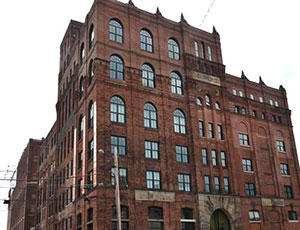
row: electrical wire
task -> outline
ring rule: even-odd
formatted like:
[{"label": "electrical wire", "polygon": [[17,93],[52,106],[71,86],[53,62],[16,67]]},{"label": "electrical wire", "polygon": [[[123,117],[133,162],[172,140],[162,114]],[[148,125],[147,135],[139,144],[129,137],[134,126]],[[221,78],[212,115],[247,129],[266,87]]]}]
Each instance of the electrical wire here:
[{"label": "electrical wire", "polygon": [[200,29],[202,25],[209,13],[215,2],[215,0],[213,0],[213,1],[205,15],[200,25]]}]

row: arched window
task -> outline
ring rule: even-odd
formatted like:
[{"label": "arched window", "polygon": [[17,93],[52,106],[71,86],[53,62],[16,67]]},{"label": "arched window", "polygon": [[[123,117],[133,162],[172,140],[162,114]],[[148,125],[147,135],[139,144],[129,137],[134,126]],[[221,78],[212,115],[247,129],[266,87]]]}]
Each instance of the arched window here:
[{"label": "arched window", "polygon": [[118,56],[116,55],[112,55],[110,58],[110,78],[121,80],[124,80],[124,68],[122,59]]},{"label": "arched window", "polygon": [[80,65],[82,65],[84,60],[85,54],[84,43],[82,43],[80,49]]},{"label": "arched window", "polygon": [[81,115],[79,116],[78,125],[78,139],[81,140],[83,136],[83,116]]},{"label": "arched window", "polygon": [[92,58],[89,64],[89,70],[88,68],[89,77],[89,84],[91,84],[93,80],[94,76],[94,71],[93,60]]},{"label": "arched window", "polygon": [[[129,228],[129,210],[127,206],[123,206],[122,204],[121,209],[121,221],[122,219],[121,225],[121,229],[124,230],[128,230]],[[112,230],[117,230],[117,211],[116,206],[113,206],[112,209]]]},{"label": "arched window", "polygon": [[146,87],[155,88],[155,75],[153,70],[151,66],[147,64],[143,64],[142,67],[142,85]]},{"label": "arched window", "polygon": [[125,123],[125,104],[123,100],[118,96],[114,96],[111,98],[110,105],[110,117],[112,122]]},{"label": "arched window", "polygon": [[163,216],[163,209],[159,207],[149,207],[148,212],[148,229],[151,230],[162,230],[164,229]]},{"label": "arched window", "polygon": [[111,19],[109,23],[109,36],[110,40],[120,43],[123,43],[123,28],[120,22],[114,19]]},{"label": "arched window", "polygon": [[173,93],[182,95],[183,94],[182,87],[182,80],[180,76],[176,72],[172,72],[171,75],[171,92]]},{"label": "arched window", "polygon": [[144,106],[143,112],[144,114],[144,127],[151,128],[157,129],[157,112],[155,107],[150,103],[146,103]]},{"label": "arched window", "polygon": [[209,95],[205,95],[205,100],[206,106],[210,107],[211,105],[211,100]]},{"label": "arched window", "polygon": [[199,97],[197,97],[196,100],[196,104],[200,106],[202,105],[202,99]]},{"label": "arched window", "polygon": [[79,94],[80,100],[84,95],[84,86],[83,81],[83,77],[82,75],[79,83]]},{"label": "arched window", "polygon": [[186,134],[186,122],[184,113],[181,110],[177,109],[174,112],[174,130],[176,133],[185,134]]},{"label": "arched window", "polygon": [[180,58],[180,52],[178,43],[173,39],[171,37],[168,41],[168,45],[169,57],[170,58],[177,60],[181,59]]},{"label": "arched window", "polygon": [[93,126],[94,110],[94,108],[93,101],[90,101],[88,109],[88,128],[94,127]]},{"label": "arched window", "polygon": [[151,34],[146,30],[144,29],[140,31],[140,45],[141,49],[149,52],[153,52],[153,43]]},{"label": "arched window", "polygon": [[89,49],[91,49],[93,47],[95,38],[94,26],[93,23],[90,27],[89,34]]},{"label": "arched window", "polygon": [[221,108],[219,103],[217,101],[215,104],[215,109],[220,110]]}]

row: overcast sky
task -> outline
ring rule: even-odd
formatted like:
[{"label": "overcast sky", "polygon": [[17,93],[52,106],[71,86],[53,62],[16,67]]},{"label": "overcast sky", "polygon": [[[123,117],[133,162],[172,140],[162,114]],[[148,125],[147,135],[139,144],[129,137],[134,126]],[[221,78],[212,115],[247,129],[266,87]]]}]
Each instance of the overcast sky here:
[{"label": "overcast sky", "polygon": [[[41,138],[46,136],[56,118],[57,83],[59,66],[59,46],[71,18],[83,22],[94,0],[53,0],[49,1],[33,0],[0,0],[0,24],[1,28],[0,43],[1,90],[0,91],[1,108],[0,118],[1,122],[0,143],[1,150],[0,171],[0,179],[4,177],[4,171],[10,165],[16,165],[29,138]],[[223,59],[227,73],[240,76],[242,69],[250,80],[257,82],[260,75],[268,86],[276,88],[281,84],[286,88],[293,121],[295,136],[299,150],[300,144],[300,106],[299,99],[300,67],[299,63],[300,45],[300,39],[299,24],[300,20],[299,7],[299,0],[217,0],[200,28],[211,32],[214,24],[221,37]],[[134,4],[141,9],[154,13],[158,5],[163,16],[178,22],[182,11],[186,20],[193,26],[199,28],[202,20],[213,0],[133,0]],[[2,204],[4,200],[0,200],[0,229],[6,229],[6,206]],[[0,199],[7,198],[9,184],[0,181]]]}]

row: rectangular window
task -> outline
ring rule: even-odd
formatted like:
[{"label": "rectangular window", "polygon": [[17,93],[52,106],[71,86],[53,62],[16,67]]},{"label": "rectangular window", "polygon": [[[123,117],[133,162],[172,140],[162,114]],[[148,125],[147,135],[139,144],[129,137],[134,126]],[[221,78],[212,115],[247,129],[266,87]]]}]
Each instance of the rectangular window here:
[{"label": "rectangular window", "polygon": [[254,109],[252,113],[253,117],[255,117],[256,119],[257,115],[257,111],[255,110]]},{"label": "rectangular window", "polygon": [[254,100],[254,95],[252,94],[250,94],[250,99],[253,100]]},{"label": "rectangular window", "polygon": [[243,91],[239,91],[239,95],[240,97],[244,97]]},{"label": "rectangular window", "polygon": [[203,121],[199,121],[199,127],[200,137],[205,137],[205,129],[204,122]]},{"label": "rectangular window", "polygon": [[81,150],[78,154],[78,166],[77,164],[79,170],[80,169],[82,168],[82,152]]},{"label": "rectangular window", "polygon": [[209,125],[209,137],[211,138],[215,138],[214,130],[213,123],[210,122]]},{"label": "rectangular window", "polygon": [[239,133],[239,141],[241,146],[249,146],[250,144],[248,134]]},{"label": "rectangular window", "polygon": [[90,170],[92,171],[88,172],[87,179],[87,190],[91,190],[93,187],[93,170]]},{"label": "rectangular window", "polygon": [[206,47],[208,48],[208,57],[209,61],[212,61],[212,51],[211,46]]},{"label": "rectangular window", "polygon": [[217,177],[214,177],[215,191],[216,193],[220,193],[220,182],[219,177],[215,176]]},{"label": "rectangular window", "polygon": [[264,102],[263,97],[260,96],[259,98],[259,102],[262,103]]},{"label": "rectangular window", "polygon": [[146,171],[147,188],[149,189],[153,189],[160,190],[161,188],[161,176],[159,171]]},{"label": "rectangular window", "polygon": [[237,90],[235,89],[232,90],[233,95],[237,96],[235,95],[237,95]]},{"label": "rectangular window", "polygon": [[285,152],[286,150],[284,141],[277,140],[276,142],[277,146],[277,150],[280,152]]},{"label": "rectangular window", "polygon": [[292,187],[290,186],[284,186],[284,193],[286,198],[293,198],[293,194]]},{"label": "rectangular window", "polygon": [[255,185],[254,183],[245,183],[245,188],[247,197],[248,196],[252,196],[252,197],[256,196]]},{"label": "rectangular window", "polygon": [[[126,168],[119,168],[119,184],[120,188],[123,188],[124,189],[128,187],[128,183],[127,170]],[[111,184],[114,185],[115,185],[116,181],[115,180],[115,167],[111,168]]]},{"label": "rectangular window", "polygon": [[271,98],[269,101],[271,106],[273,106],[273,100]]},{"label": "rectangular window", "polygon": [[281,174],[284,175],[289,175],[289,171],[288,164],[283,164],[285,163],[281,164],[280,163]]},{"label": "rectangular window", "polygon": [[77,197],[80,197],[81,195],[82,183],[82,179],[79,179],[77,182]]},{"label": "rectangular window", "polygon": [[93,230],[93,208],[89,208],[87,211],[87,230]]},{"label": "rectangular window", "polygon": [[145,157],[151,159],[159,159],[159,146],[158,142],[152,141],[147,141],[143,142],[145,143]]},{"label": "rectangular window", "polygon": [[223,151],[221,151],[220,155],[221,153],[221,166],[223,167],[227,167],[226,153]]},{"label": "rectangular window", "polygon": [[210,193],[211,192],[210,187],[210,180],[209,176],[204,176],[205,191],[206,193]]},{"label": "rectangular window", "polygon": [[199,57],[199,51],[198,42],[195,41],[194,43],[195,49],[195,53],[196,57]]},{"label": "rectangular window", "polygon": [[207,150],[208,149],[202,148],[202,161],[203,165],[208,165],[208,161]]},{"label": "rectangular window", "polygon": [[278,101],[276,101],[274,102],[275,106],[275,107],[279,107],[279,105]]},{"label": "rectangular window", "polygon": [[242,159],[242,164],[244,173],[245,172],[253,172],[252,161],[251,159]]},{"label": "rectangular window", "polygon": [[230,193],[229,177],[228,179],[228,177],[224,177],[224,193]]},{"label": "rectangular window", "polygon": [[213,166],[217,166],[218,164],[217,158],[217,154],[216,150],[211,150],[212,164]]},{"label": "rectangular window", "polygon": [[224,140],[223,130],[222,125],[218,125],[218,136],[219,140]]},{"label": "rectangular window", "polygon": [[94,141],[92,138],[88,143],[88,160],[92,159],[93,158],[94,146]]},{"label": "rectangular window", "polygon": [[250,210],[248,214],[249,214],[249,219],[250,223],[252,221],[260,221],[260,216],[259,212],[255,210]]},{"label": "rectangular window", "polygon": [[77,230],[81,230],[82,228],[82,216],[83,215],[79,214],[77,216]]},{"label": "rectangular window", "polygon": [[204,42],[201,42],[201,46],[202,58],[205,59],[206,59],[206,55]]},{"label": "rectangular window", "polygon": [[111,136],[111,153],[113,156],[115,149],[115,147],[117,147],[118,155],[126,155],[126,137],[115,136]]},{"label": "rectangular window", "polygon": [[288,212],[289,220],[290,221],[298,221],[298,219],[297,212],[295,211],[290,211]]},{"label": "rectangular window", "polygon": [[176,145],[176,161],[179,162],[183,163],[187,163],[189,162],[188,155],[188,151],[187,147],[183,146]]},{"label": "rectangular window", "polygon": [[266,118],[266,116],[264,112],[262,112],[262,119],[265,120]]},{"label": "rectangular window", "polygon": [[178,174],[178,185],[179,191],[184,191],[189,192],[191,191],[191,187],[190,176],[189,174]]}]

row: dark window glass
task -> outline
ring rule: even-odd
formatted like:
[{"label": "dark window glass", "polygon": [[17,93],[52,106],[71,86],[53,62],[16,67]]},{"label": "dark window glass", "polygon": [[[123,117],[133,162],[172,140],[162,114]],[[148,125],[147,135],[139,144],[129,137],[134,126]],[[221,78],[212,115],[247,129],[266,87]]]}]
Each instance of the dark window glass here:
[{"label": "dark window glass", "polygon": [[89,78],[89,86],[91,84],[94,78],[94,65],[93,60],[92,58],[89,64],[89,68],[88,72]]},{"label": "dark window glass", "polygon": [[187,192],[191,191],[191,186],[190,175],[188,174],[178,174],[178,185],[179,191],[187,191]]},{"label": "dark window glass", "polygon": [[186,123],[185,116],[181,110],[177,109],[174,112],[174,129],[175,133],[186,134]]},{"label": "dark window glass", "polygon": [[180,58],[180,52],[178,43],[173,39],[169,39],[168,41],[168,45],[169,57],[170,58],[177,60],[181,59]]},{"label": "dark window glass", "polygon": [[161,179],[160,172],[158,171],[146,171],[147,188],[150,189],[157,189],[157,190],[161,189]]},{"label": "dark window glass", "polygon": [[182,208],[181,211],[181,229],[184,230],[194,230],[195,228],[195,221],[193,213],[193,210],[189,208]]},{"label": "dark window glass", "polygon": [[230,193],[229,177],[228,179],[228,177],[224,177],[224,193]]},{"label": "dark window glass", "polygon": [[147,64],[143,64],[142,67],[142,85],[146,87],[155,88],[155,76],[153,68],[149,65]]},{"label": "dark window glass", "polygon": [[144,127],[151,128],[157,129],[157,112],[155,107],[150,103],[146,103],[144,106],[143,112],[144,114]]},{"label": "dark window glass", "polygon": [[245,183],[246,194],[249,196],[256,196],[255,185],[254,183]]},{"label": "dark window glass", "polygon": [[[119,168],[119,184],[120,188],[127,188],[128,186],[128,182],[127,169],[125,168]],[[112,185],[115,185],[115,168],[111,168],[111,181]]]},{"label": "dark window glass", "polygon": [[[128,230],[129,228],[129,214],[128,207],[124,206],[121,206],[121,221],[122,219],[121,226],[121,230]],[[117,230],[117,211],[115,206],[113,206],[112,211],[112,230]]]},{"label": "dark window glass", "polygon": [[125,115],[125,104],[121,97],[115,96],[114,95],[111,99],[110,104],[110,118],[112,122],[125,123],[126,118]]},{"label": "dark window glass", "polygon": [[288,164],[280,164],[281,174],[284,175],[289,175],[289,169]]},{"label": "dark window glass", "polygon": [[87,211],[87,230],[93,230],[93,208],[89,208]]},{"label": "dark window glass", "polygon": [[148,212],[148,230],[162,230],[164,229],[163,220],[163,212],[162,208],[156,207],[149,207]]},{"label": "dark window glass", "polygon": [[92,189],[93,187],[93,170],[92,170],[88,172],[87,179],[87,189],[88,191]]},{"label": "dark window glass", "polygon": [[93,126],[94,110],[93,102],[94,101],[90,101],[88,111],[88,128],[94,127]]},{"label": "dark window glass", "polygon": [[78,125],[78,139],[81,140],[83,136],[83,117],[81,114],[78,121],[79,122]]},{"label": "dark window glass", "polygon": [[181,95],[183,94],[182,85],[182,79],[176,72],[172,72],[171,75],[171,91],[172,93]]},{"label": "dark window glass", "polygon": [[81,150],[78,154],[78,169],[81,169],[82,167],[82,152]]},{"label": "dark window glass", "polygon": [[280,152],[285,152],[286,150],[284,141],[277,140],[276,142],[277,144],[277,150]]},{"label": "dark window glass", "polygon": [[159,147],[158,142],[152,141],[145,141],[145,157],[148,158],[155,159],[159,159]]},{"label": "dark window glass", "polygon": [[110,19],[109,26],[109,36],[110,40],[120,43],[123,43],[123,28],[121,24],[116,20],[112,19],[111,21]]},{"label": "dark window glass", "polygon": [[216,193],[220,193],[220,178],[218,177],[214,177],[215,191]]},{"label": "dark window glass", "polygon": [[141,30],[140,35],[140,45],[141,49],[149,52],[153,52],[153,42],[151,34],[146,30],[142,29],[144,30]]},{"label": "dark window glass", "polygon": [[79,94],[80,100],[84,95],[84,87],[83,80],[83,76],[81,76],[79,84]]},{"label": "dark window glass", "polygon": [[293,191],[291,186],[284,186],[284,189],[285,197],[289,198],[293,198],[294,196],[293,195]]},{"label": "dark window glass", "polygon": [[110,58],[110,78],[121,80],[125,80],[124,75],[124,65],[122,60],[119,56],[113,55]]},{"label": "dark window glass", "polygon": [[213,123],[209,123],[209,137],[211,138],[215,138],[214,127]]},{"label": "dark window glass", "polygon": [[82,214],[78,214],[77,217],[77,230],[81,230],[82,228]]},{"label": "dark window glass", "polygon": [[204,42],[201,42],[201,46],[202,58],[205,59],[206,59],[206,54]]},{"label": "dark window glass", "polygon": [[253,172],[252,161],[251,159],[242,159],[242,164],[244,173],[245,172]]},{"label": "dark window glass", "polygon": [[90,27],[89,34],[89,48],[91,49],[93,46],[95,41],[95,37],[94,26],[93,23]]},{"label": "dark window glass", "polygon": [[297,212],[295,211],[290,211],[288,212],[289,220],[292,221],[297,221],[298,219]]},{"label": "dark window glass", "polygon": [[179,162],[183,163],[187,163],[189,162],[188,155],[188,150],[186,146],[182,146],[176,145],[176,161]]},{"label": "dark window glass", "polygon": [[88,143],[88,158],[87,156],[88,160],[89,160],[93,158],[94,148],[94,139],[91,139]]},{"label": "dark window glass", "polygon": [[203,121],[199,121],[199,127],[200,137],[205,137],[205,126]]},{"label": "dark window glass", "polygon": [[118,155],[126,155],[126,137],[115,136],[111,136],[111,153],[113,156],[115,149],[116,147],[117,149]]},{"label": "dark window glass", "polygon": [[224,140],[223,130],[222,125],[218,125],[218,136],[219,140]]}]

